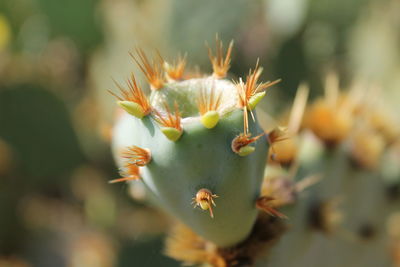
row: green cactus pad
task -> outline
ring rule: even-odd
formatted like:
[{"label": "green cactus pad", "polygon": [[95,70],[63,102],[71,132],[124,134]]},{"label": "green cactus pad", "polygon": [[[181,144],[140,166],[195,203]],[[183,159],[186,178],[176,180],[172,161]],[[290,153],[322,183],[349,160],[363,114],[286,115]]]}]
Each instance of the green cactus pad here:
[{"label": "green cactus pad", "polygon": [[[230,81],[211,78],[204,78],[185,81],[167,85],[161,90],[152,92],[151,99],[152,107],[164,112],[165,104],[177,103],[182,117],[181,125],[184,133],[173,142],[169,141],[165,128],[159,125],[152,116],[146,116],[141,121],[125,113],[114,129],[114,147],[115,155],[125,147],[133,145],[149,149],[152,154],[152,161],[144,167],[140,168],[141,180],[133,182],[133,184],[141,183],[146,189],[152,201],[187,225],[202,237],[213,242],[220,247],[227,247],[237,244],[248,236],[256,219],[258,213],[255,203],[260,193],[260,185],[263,179],[268,149],[268,143],[265,137],[260,138],[254,143],[243,148],[243,153],[238,154],[232,151],[231,144],[233,139],[244,132],[243,110],[237,107],[237,93],[236,88]],[[210,91],[213,85],[216,93],[222,92],[222,102],[217,114],[219,118],[212,129],[206,129],[197,108],[197,98],[200,88]],[[216,205],[213,209],[214,218],[210,217],[210,212],[202,209],[198,206],[194,208],[193,200],[200,189],[207,189],[217,196],[214,200]],[[249,132],[254,136],[261,134],[264,130],[258,125],[256,113],[254,122],[249,116]],[[123,159],[117,156],[118,165],[123,166]]]}]

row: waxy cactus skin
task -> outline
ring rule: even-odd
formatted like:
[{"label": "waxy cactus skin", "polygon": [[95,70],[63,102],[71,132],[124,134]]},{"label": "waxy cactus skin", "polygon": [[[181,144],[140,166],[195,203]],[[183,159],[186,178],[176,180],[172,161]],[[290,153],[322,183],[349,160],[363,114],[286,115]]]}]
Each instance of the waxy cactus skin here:
[{"label": "waxy cactus skin", "polygon": [[[153,202],[188,226],[199,235],[220,247],[229,247],[237,244],[248,237],[257,218],[258,212],[256,202],[260,195],[260,189],[267,160],[269,145],[265,132],[258,123],[255,106],[261,99],[253,101],[254,96],[265,93],[265,89],[276,83],[257,83],[261,70],[257,64],[255,70],[249,72],[245,82],[241,79],[236,83],[224,78],[229,67],[232,42],[229,47],[226,58],[223,57],[221,44],[217,42],[218,52],[216,58],[209,54],[213,64],[214,74],[208,77],[173,80],[169,74],[163,79],[157,66],[153,68],[143,51],[138,50],[140,60],[136,60],[151,85],[152,93],[148,98],[142,95],[136,83],[128,82],[132,92],[141,97],[131,97],[135,103],[143,103],[145,112],[138,116],[121,106],[126,112],[116,123],[113,136],[113,148],[117,163],[127,178],[121,180],[133,180],[134,175],[129,175],[128,167],[135,163],[133,159],[120,157],[127,148],[135,146],[149,151],[151,158],[145,166],[138,166],[140,179],[131,183],[143,183],[149,197]],[[201,192],[208,192],[203,200],[195,198]],[[172,71],[170,65],[160,61],[162,66],[168,66],[168,71]],[[130,97],[124,90],[122,96]],[[157,81],[154,86],[151,81]],[[150,108],[146,106],[149,100]]]},{"label": "waxy cactus skin", "polygon": [[[264,173],[264,169],[267,158],[268,145],[265,138],[260,138],[255,144],[255,152],[245,157],[240,156],[232,152],[230,143],[235,136],[243,130],[243,111],[237,110],[223,116],[217,126],[211,130],[207,129],[198,120],[184,125],[184,131],[182,137],[176,142],[172,142],[165,137],[151,118],[140,120],[124,115],[115,129],[115,137],[130,136],[132,141],[123,145],[115,143],[116,147],[132,145],[148,148],[152,153],[152,160],[147,166],[142,168],[140,174],[143,180],[134,182],[143,182],[149,192],[160,206],[189,226],[200,235],[220,246],[230,246],[246,238],[252,227],[257,215],[255,202],[259,195],[260,187]],[[191,205],[192,199],[201,188],[206,188],[219,197],[215,199],[214,218],[210,217],[209,213]],[[250,121],[250,131],[257,133],[262,133],[262,129],[255,123]]]}]

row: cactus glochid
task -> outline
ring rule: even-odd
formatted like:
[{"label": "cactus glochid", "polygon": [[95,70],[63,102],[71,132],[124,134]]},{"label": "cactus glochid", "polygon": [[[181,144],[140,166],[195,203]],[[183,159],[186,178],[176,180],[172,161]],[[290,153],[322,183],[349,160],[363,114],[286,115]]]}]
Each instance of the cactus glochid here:
[{"label": "cactus glochid", "polygon": [[186,78],[184,71],[186,57],[182,57],[174,64],[168,63],[159,56],[152,62],[141,49],[137,49],[132,56],[144,74],[152,89],[149,98],[145,95],[133,76],[127,81],[127,89],[119,84],[120,94],[112,94],[117,97],[119,106],[126,111],[117,121],[113,135],[113,149],[123,177],[110,182],[137,180],[133,183],[142,183],[150,199],[156,204],[185,224],[201,237],[212,242],[220,248],[233,246],[246,239],[250,234],[258,216],[258,207],[274,215],[281,215],[268,206],[268,199],[260,197],[260,187],[263,180],[269,145],[269,140],[259,124],[254,108],[263,97],[267,88],[278,82],[258,82],[262,71],[257,62],[255,70],[250,70],[245,80],[233,82],[226,78],[230,65],[233,41],[224,54],[222,43],[217,37],[217,49],[215,55],[209,47],[209,55],[213,69],[213,74],[206,77]]}]

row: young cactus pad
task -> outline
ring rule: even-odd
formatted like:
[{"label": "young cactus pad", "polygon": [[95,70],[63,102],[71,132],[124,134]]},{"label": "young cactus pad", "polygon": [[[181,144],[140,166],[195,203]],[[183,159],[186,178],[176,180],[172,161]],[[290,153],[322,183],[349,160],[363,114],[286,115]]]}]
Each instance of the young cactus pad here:
[{"label": "young cactus pad", "polygon": [[[246,104],[251,97],[258,92],[250,89],[248,83],[234,83],[221,77],[221,68],[217,68],[219,72],[209,77],[177,80],[165,79],[163,86],[152,90],[149,100],[152,111],[143,117],[133,116],[129,111],[120,117],[115,126],[113,136],[113,150],[118,164],[125,173],[128,166],[134,164],[137,158],[151,157],[147,164],[139,167],[139,179],[131,182],[143,184],[150,197],[156,204],[191,228],[199,235],[221,247],[233,246],[243,240],[249,235],[257,217],[256,201],[260,194],[260,186],[263,179],[268,150],[268,142],[258,122],[255,110],[250,114],[249,108]],[[122,152],[131,147],[138,147],[144,149],[143,155],[136,155],[131,159]],[[231,60],[222,60],[222,56],[218,54],[219,58],[211,62],[225,66],[225,75]],[[253,76],[253,89],[257,88],[258,71],[249,74],[248,81]],[[247,150],[250,153],[240,153]]]}]

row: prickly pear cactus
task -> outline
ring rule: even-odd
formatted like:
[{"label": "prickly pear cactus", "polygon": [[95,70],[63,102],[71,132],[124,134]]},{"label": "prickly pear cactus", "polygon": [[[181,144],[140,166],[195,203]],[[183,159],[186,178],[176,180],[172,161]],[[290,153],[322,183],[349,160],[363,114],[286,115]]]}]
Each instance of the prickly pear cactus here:
[{"label": "prickly pear cactus", "polygon": [[[275,127],[266,134],[260,125],[265,124],[255,112],[255,106],[265,95],[265,89],[276,82],[258,83],[261,70],[257,63],[255,69],[251,70],[244,81],[232,82],[225,78],[230,65],[231,44],[223,57],[222,44],[217,40],[217,54],[209,53],[214,72],[209,77],[188,77],[184,75],[185,61],[183,57],[171,65],[163,60],[150,62],[141,50],[137,50],[134,58],[150,83],[152,91],[150,97],[145,96],[133,77],[127,81],[127,89],[120,86],[121,93],[116,95],[119,106],[126,111],[119,119],[114,130],[114,152],[123,177],[110,182],[137,180],[130,183],[144,185],[150,199],[179,221],[166,241],[166,254],[189,265],[222,267],[247,266],[389,266],[398,261],[400,237],[398,198],[400,170],[398,162],[400,131],[396,124],[382,108],[376,109],[375,97],[357,84],[347,92],[340,92],[338,78],[332,74],[327,77],[325,97],[307,105],[308,89],[304,84],[299,88],[286,127]],[[268,249],[267,259],[260,255]]]},{"label": "prickly pear cactus", "polygon": [[121,108],[126,111],[118,120],[114,129],[113,140],[114,153],[123,177],[110,182],[115,182],[135,180],[131,183],[142,183],[152,201],[182,222],[203,238],[212,242],[219,247],[230,247],[246,239],[252,230],[258,215],[257,206],[262,208],[267,201],[260,200],[260,187],[263,180],[269,145],[268,139],[260,125],[254,108],[265,95],[265,90],[276,82],[258,83],[261,70],[257,63],[255,70],[251,70],[244,81],[233,82],[225,78],[230,65],[232,41],[224,56],[222,43],[217,39],[216,56],[209,48],[209,55],[213,68],[213,75],[205,77],[185,76],[185,57],[172,64],[160,59],[151,62],[142,50],[138,50],[132,56],[145,75],[152,89],[149,98],[145,95],[133,76],[127,81],[127,89],[119,85],[120,93],[114,93]]}]

